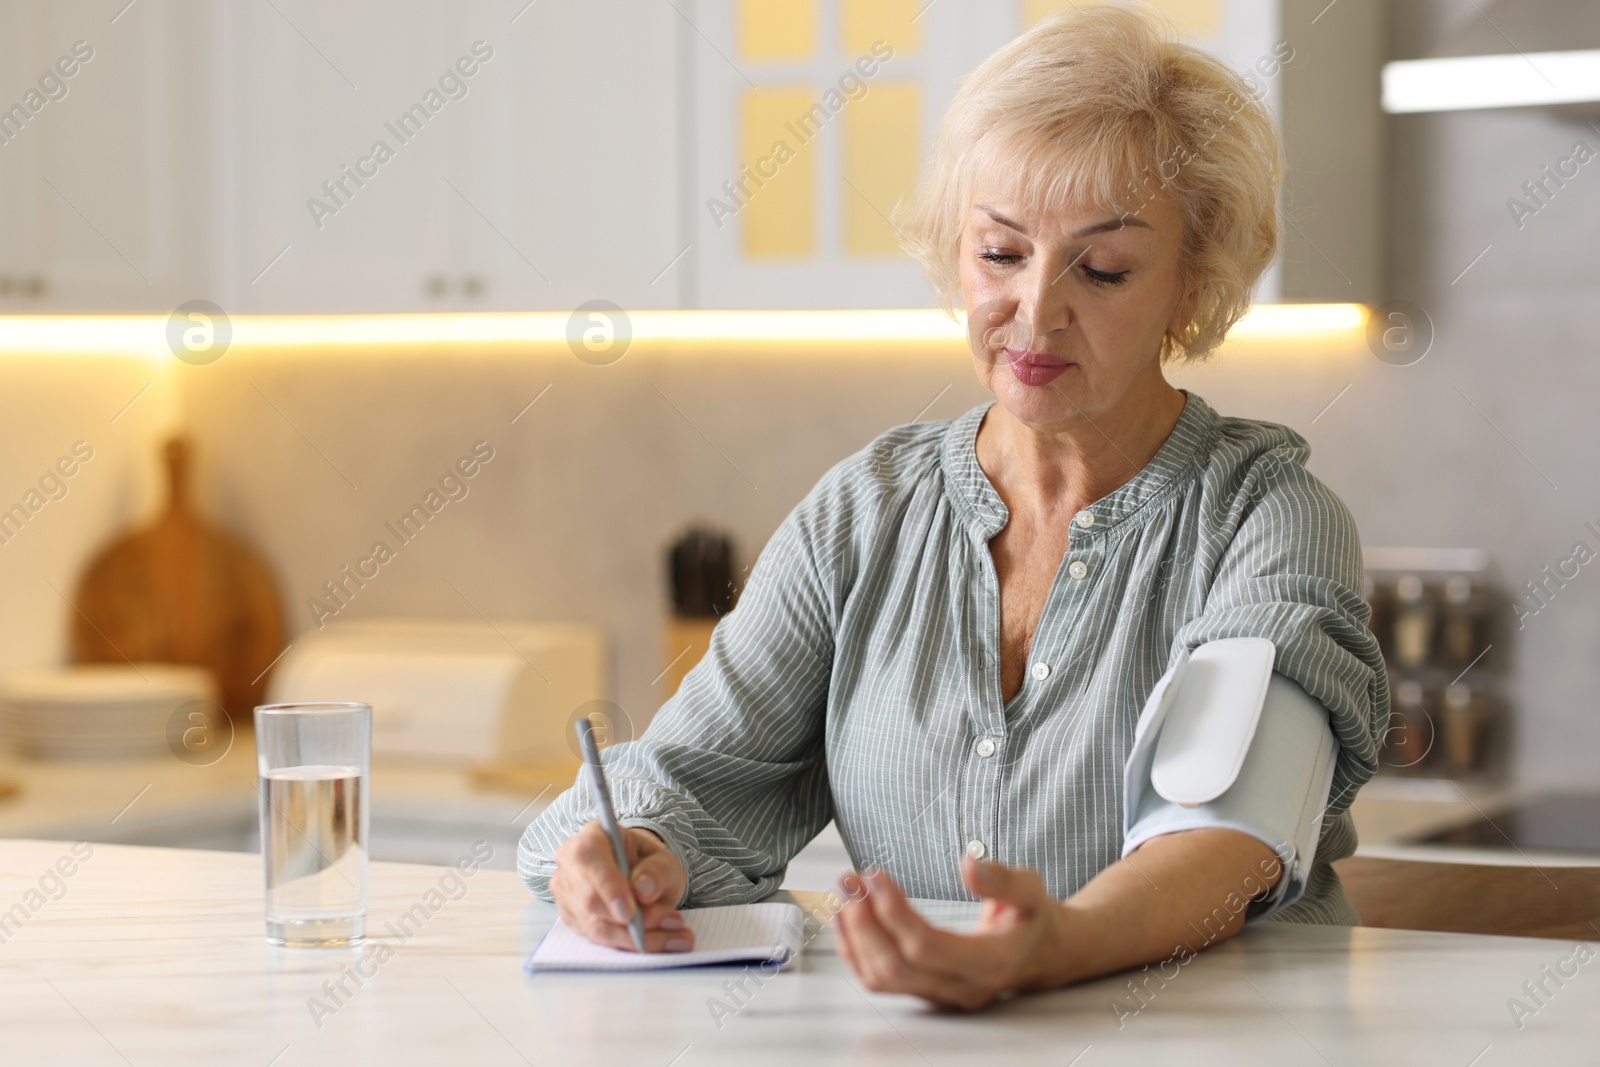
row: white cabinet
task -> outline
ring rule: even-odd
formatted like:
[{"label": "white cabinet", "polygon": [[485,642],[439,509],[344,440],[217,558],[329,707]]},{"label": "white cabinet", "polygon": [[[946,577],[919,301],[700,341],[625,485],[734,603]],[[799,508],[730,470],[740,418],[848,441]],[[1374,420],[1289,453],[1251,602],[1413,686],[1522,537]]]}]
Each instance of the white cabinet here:
[{"label": "white cabinet", "polygon": [[[253,311],[418,310],[463,306],[473,266],[463,246],[464,208],[447,182],[472,166],[470,118],[493,64],[472,59],[473,28],[453,4],[406,4],[403,10],[371,2],[325,5],[276,0],[274,4],[229,5],[217,15],[218,51],[232,59],[218,74],[219,118],[215,132],[226,206],[219,221],[227,257],[224,307]],[[465,55],[472,76],[460,75],[453,64]]]},{"label": "white cabinet", "polygon": [[[468,216],[467,245],[489,280],[488,299],[495,307],[568,310],[592,299],[606,299],[631,308],[669,308],[679,306],[681,240],[677,40],[691,30],[676,11],[693,5],[633,0],[584,0],[580,3],[539,1],[496,35],[503,53],[493,90],[483,92],[483,134],[476,165],[457,182],[488,217]],[[523,2],[516,0],[504,10],[514,14]]]},{"label": "white cabinet", "polygon": [[748,0],[705,0],[696,6],[698,34],[688,51],[693,89],[692,134],[684,144],[693,161],[685,207],[692,226],[693,304],[710,308],[931,306],[936,296],[918,264],[901,254],[892,217],[897,200],[908,199],[932,145],[935,129],[962,75],[1017,32],[1017,4],[984,0],[883,0],[875,5],[851,0],[786,1],[768,8]]},{"label": "white cabinet", "polygon": [[0,8],[0,233],[0,311],[165,309],[204,293],[211,271],[210,230],[215,212],[207,178],[212,159],[206,137],[192,137],[194,126],[204,124],[205,98],[191,91],[207,67],[203,29],[191,17],[198,5],[160,1],[143,3],[112,21],[117,9],[31,0],[11,0]]},{"label": "white cabinet", "polygon": [[[695,302],[706,307],[886,307],[930,304],[934,295],[916,265],[895,252],[890,218],[897,198],[909,198],[959,78],[1049,10],[1076,5],[1068,0],[703,0],[696,6],[702,39],[691,51],[695,126],[686,145],[695,166],[687,197],[694,238]],[[1376,98],[1383,23],[1375,0],[1153,0],[1183,35],[1247,75],[1283,122],[1290,169],[1283,200],[1282,253],[1257,292],[1262,300],[1355,301],[1376,298],[1381,257],[1380,188],[1381,115]],[[842,94],[842,80],[880,34],[892,53]],[[887,149],[906,128],[915,131],[912,142]]]},{"label": "white cabinet", "polygon": [[568,308],[599,295],[631,306],[673,306],[673,289],[650,283],[676,252],[672,153],[674,126],[671,5],[639,5],[633,0],[591,0],[583,4],[407,4],[402,18],[391,3],[320,5],[279,0],[278,5],[240,5],[221,19],[222,51],[238,59],[222,76],[229,120],[222,124],[234,212],[228,289],[239,309],[328,311]]},{"label": "white cabinet", "polygon": [[[596,298],[635,308],[927,306],[935,297],[917,265],[898,253],[888,215],[913,186],[959,78],[1041,13],[1068,0],[586,0],[582,1],[362,0],[219,4],[201,0],[138,0],[130,6],[11,0],[0,6],[0,221],[0,310],[168,310],[189,299],[210,298],[232,312],[570,309]],[[1312,300],[1372,298],[1381,257],[1378,83],[1382,28],[1374,0],[1156,0],[1169,13],[1195,22],[1195,39],[1244,70],[1292,48],[1296,60],[1261,80],[1284,121],[1291,165],[1283,255],[1262,296]],[[779,138],[793,143],[770,186],[749,174]]]}]

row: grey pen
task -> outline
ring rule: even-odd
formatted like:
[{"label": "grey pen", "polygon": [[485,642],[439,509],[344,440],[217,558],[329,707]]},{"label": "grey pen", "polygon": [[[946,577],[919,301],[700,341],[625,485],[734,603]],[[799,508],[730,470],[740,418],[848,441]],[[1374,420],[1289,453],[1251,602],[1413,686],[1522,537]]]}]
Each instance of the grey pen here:
[{"label": "grey pen", "polygon": [[[631,870],[621,829],[617,822],[598,749],[594,740],[592,724],[587,716],[576,719],[576,727],[584,761],[590,771],[591,790],[602,826],[611,840],[617,865],[631,889]],[[646,950],[642,911],[630,895],[632,911],[629,928],[636,949],[643,954]]]}]

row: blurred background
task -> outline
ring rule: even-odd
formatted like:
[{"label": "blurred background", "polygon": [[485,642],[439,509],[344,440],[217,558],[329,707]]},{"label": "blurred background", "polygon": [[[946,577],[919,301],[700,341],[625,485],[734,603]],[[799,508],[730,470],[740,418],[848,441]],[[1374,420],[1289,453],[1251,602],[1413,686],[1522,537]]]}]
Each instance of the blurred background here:
[{"label": "blurred background", "polygon": [[[374,857],[448,861],[482,837],[509,868],[518,831],[572,777],[571,718],[599,711],[615,740],[637,735],[698,655],[767,536],[824,471],[894,424],[953,417],[981,402],[964,335],[898,245],[892,209],[909,194],[960,77],[1061,2],[1039,0],[414,0],[326,5],[294,0],[0,0],[0,734],[0,834],[253,849],[252,704],[267,699],[354,697],[375,703]],[[1225,413],[1287,423],[1312,443],[1312,467],[1352,508],[1366,544],[1374,627],[1390,660],[1397,701],[1383,769],[1355,808],[1366,848],[1579,860],[1600,854],[1600,580],[1588,565],[1600,551],[1595,307],[1600,306],[1600,18],[1585,0],[1158,0],[1176,30],[1238,68],[1281,118],[1289,155],[1281,253],[1252,312],[1213,360],[1172,375]],[[825,884],[840,853],[814,851]]]}]

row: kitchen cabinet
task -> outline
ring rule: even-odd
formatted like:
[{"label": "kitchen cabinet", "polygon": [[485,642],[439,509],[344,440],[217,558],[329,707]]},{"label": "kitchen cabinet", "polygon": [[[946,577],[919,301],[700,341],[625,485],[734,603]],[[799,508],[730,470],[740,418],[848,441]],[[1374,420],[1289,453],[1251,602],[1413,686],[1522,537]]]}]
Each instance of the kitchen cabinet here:
[{"label": "kitchen cabinet", "polygon": [[211,272],[210,229],[216,206],[209,197],[209,144],[191,132],[204,124],[204,98],[189,91],[210,66],[202,28],[189,18],[197,3],[153,2],[118,15],[116,8],[31,0],[10,0],[0,12],[0,254],[0,311],[166,309],[203,292]]},{"label": "kitchen cabinet", "polygon": [[938,125],[962,75],[1017,32],[1016,3],[916,3],[889,0],[873,6],[850,0],[790,0],[767,6],[753,0],[705,0],[696,7],[697,39],[685,50],[692,90],[685,203],[694,280],[690,303],[711,308],[929,306],[936,296],[918,264],[900,253],[893,215],[898,200],[909,200]]},{"label": "kitchen cabinet", "polygon": [[1282,199],[1279,299],[1293,302],[1374,302],[1385,298],[1384,119],[1379,103],[1381,64],[1385,57],[1385,16],[1377,0],[1275,0],[1280,27],[1278,40],[1292,49],[1293,59],[1283,65],[1277,110],[1283,130],[1289,166]]},{"label": "kitchen cabinet", "polygon": [[228,289],[241,309],[328,311],[522,310],[568,308],[600,296],[628,306],[673,306],[671,285],[651,285],[676,252],[672,155],[674,139],[672,6],[601,0],[578,5],[410,4],[400,19],[392,4],[319,5],[283,2],[230,9],[218,22],[222,50],[240,60],[224,73],[229,200],[251,209],[236,211]]},{"label": "kitchen cabinet", "polygon": [[476,168],[455,180],[483,211],[467,215],[469,249],[488,282],[484,302],[497,308],[570,310],[590,300],[605,299],[627,308],[668,308],[680,306],[680,180],[677,167],[680,121],[676,90],[679,74],[678,38],[693,32],[678,10],[692,11],[693,4],[603,0],[561,3],[514,1],[500,11],[496,41],[504,40],[499,89],[483,96],[484,123]]},{"label": "kitchen cabinet", "polygon": [[[910,195],[958,79],[1027,25],[1067,0],[681,0],[653,5],[624,0],[318,4],[305,0],[239,5],[186,0],[141,0],[126,7],[16,0],[0,8],[0,107],[22,100],[80,40],[94,55],[0,145],[0,310],[145,310],[163,313],[190,299],[209,298],[231,312],[566,310],[597,298],[634,308],[927,306],[934,296],[919,267],[901,254],[891,218],[897,201]],[[1375,0],[1159,0],[1181,31],[1256,79],[1284,121],[1290,166],[1281,261],[1262,286],[1262,299],[1365,300],[1377,296],[1381,245],[1378,74],[1383,32]],[[769,157],[780,138],[794,151],[778,163]]]},{"label": "kitchen cabinet", "polygon": [[447,182],[470,186],[479,100],[494,64],[471,58],[472,78],[456,75],[451,99],[437,85],[461,55],[471,56],[474,28],[456,5],[407,5],[403,16],[370,3],[315,5],[285,1],[273,4],[230,5],[218,13],[215,32],[220,51],[234,59],[218,76],[219,120],[215,131],[227,201],[240,207],[218,222],[227,256],[224,306],[253,311],[454,310],[471,304],[476,270],[464,241],[465,208]]},{"label": "kitchen cabinet", "polygon": [[[935,296],[916,264],[897,252],[893,213],[897,199],[909,199],[933,145],[936,128],[962,76],[1023,29],[1071,0],[925,3],[909,0],[702,0],[697,9],[702,42],[687,51],[692,95],[691,175],[685,207],[692,224],[695,302],[706,307],[826,307],[925,306]],[[1154,5],[1187,38],[1242,72],[1281,120],[1290,168],[1281,203],[1281,254],[1258,290],[1258,299],[1345,302],[1377,299],[1381,256],[1379,67],[1383,35],[1377,0],[1156,0]],[[846,84],[854,67],[862,85]]]}]

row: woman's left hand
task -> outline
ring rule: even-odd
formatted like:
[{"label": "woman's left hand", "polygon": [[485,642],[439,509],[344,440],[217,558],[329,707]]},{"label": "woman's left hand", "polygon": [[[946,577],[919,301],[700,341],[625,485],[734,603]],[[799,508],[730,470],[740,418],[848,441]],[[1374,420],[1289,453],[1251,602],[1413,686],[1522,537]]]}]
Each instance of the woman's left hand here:
[{"label": "woman's left hand", "polygon": [[1064,964],[1066,909],[1050,895],[1036,871],[966,858],[962,866],[963,881],[983,902],[979,925],[972,934],[956,934],[933,927],[914,910],[903,892],[884,871],[847,875],[840,881],[848,902],[836,917],[840,953],[869,990],[912,994],[943,1007],[973,1010],[985,1007],[1007,992],[1060,985],[1064,979],[1052,977]]}]

